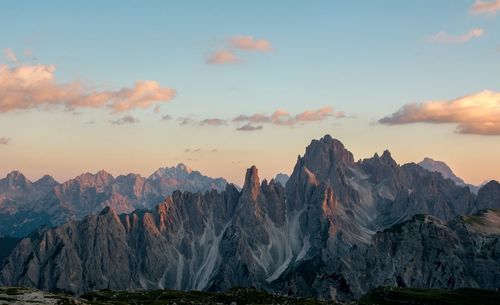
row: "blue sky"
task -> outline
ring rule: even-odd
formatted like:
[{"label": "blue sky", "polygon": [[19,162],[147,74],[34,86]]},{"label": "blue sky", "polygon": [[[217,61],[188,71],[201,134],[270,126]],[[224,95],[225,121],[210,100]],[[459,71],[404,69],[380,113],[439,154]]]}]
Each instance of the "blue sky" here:
[{"label": "blue sky", "polygon": [[[25,160],[16,156],[22,148],[49,150],[29,137],[42,138],[52,136],[64,126],[101,150],[106,139],[98,139],[103,133],[116,140],[125,130],[121,143],[141,143],[161,152],[154,160],[159,168],[181,160],[214,175],[225,175],[239,182],[242,169],[263,158],[275,158],[275,162],[264,163],[264,174],[271,176],[278,171],[289,172],[297,155],[312,138],[331,133],[350,145],[360,159],[386,146],[392,146],[401,163],[426,155],[423,150],[416,154],[409,148],[392,143],[408,141],[403,137],[411,137],[432,156],[451,159],[452,166],[467,179],[475,182],[498,177],[498,171],[473,170],[464,165],[476,151],[454,158],[445,147],[463,147],[465,141],[483,151],[494,150],[485,160],[499,163],[500,148],[498,136],[459,135],[454,132],[455,124],[374,126],[374,122],[397,111],[405,104],[428,101],[446,101],[486,90],[499,92],[500,56],[500,18],[496,13],[474,14],[470,11],[474,1],[463,0],[435,1],[95,1],[1,1],[0,6],[0,50],[11,49],[20,61],[15,64],[2,57],[0,65],[56,65],[55,76],[58,83],[80,82],[90,90],[118,90],[124,87],[132,87],[137,80],[153,80],[177,92],[176,97],[162,106],[159,113],[141,109],[128,113],[140,121],[140,126],[110,126],[109,121],[119,117],[97,109],[82,110],[82,115],[72,116],[63,111],[41,111],[37,109],[0,113],[0,136],[13,140],[0,151],[12,163],[0,165],[3,173],[18,167],[29,172],[35,163],[27,154]],[[196,121],[211,118],[231,119],[241,114],[270,113],[283,108],[292,114],[329,105],[349,117],[290,127],[266,125],[263,130],[244,134],[234,131],[232,123],[222,127],[178,126],[176,118],[189,117]],[[256,39],[264,39],[273,45],[270,52],[236,51],[242,62],[235,64],[211,65],[206,62],[212,52],[225,47],[229,39],[238,35],[251,36]],[[199,158],[195,161],[181,155],[185,147],[210,146],[207,137],[212,138],[214,148],[227,154],[219,158]],[[30,174],[34,177],[44,171],[54,173],[64,179],[87,168],[74,165],[69,155],[64,171],[49,163],[39,166]],[[460,43],[443,43],[432,41],[431,37],[442,31],[453,37],[464,35],[473,29],[483,29],[482,35]],[[70,146],[85,150],[68,135],[51,144],[62,148]],[[127,162],[125,157],[122,165],[114,164],[109,170],[116,173],[127,172]],[[428,131],[448,143],[443,147],[434,147]],[[177,148],[153,146],[154,140],[180,144]],[[129,169],[146,173],[156,166],[152,164]],[[158,118],[167,114],[175,118],[172,122],[159,124]],[[280,149],[272,149],[277,137],[285,142]],[[105,159],[91,163],[99,167],[110,163]],[[254,161],[251,154],[240,160],[249,150],[257,156]],[[229,156],[236,165],[223,164]],[[34,121],[41,125],[36,131],[31,128]],[[141,149],[133,155],[140,161]],[[82,124],[92,120],[97,126]],[[151,136],[150,142],[140,142]],[[369,146],[373,139],[380,141]],[[213,140],[221,137],[228,140]]]}]

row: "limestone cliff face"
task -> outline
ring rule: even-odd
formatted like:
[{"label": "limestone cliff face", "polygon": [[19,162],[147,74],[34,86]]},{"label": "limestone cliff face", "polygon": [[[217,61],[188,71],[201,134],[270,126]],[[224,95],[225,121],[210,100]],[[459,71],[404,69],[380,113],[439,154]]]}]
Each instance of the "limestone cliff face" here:
[{"label": "limestone cliff face", "polygon": [[[22,240],[0,268],[0,283],[7,285],[26,285],[44,289],[60,289],[80,293],[95,289],[158,288],[221,290],[236,286],[251,286],[290,294],[351,299],[378,285],[392,285],[422,287],[474,287],[493,288],[499,286],[499,212],[493,210],[479,211],[487,206],[495,207],[499,201],[496,183],[486,185],[477,197],[468,189],[414,164],[398,165],[387,150],[380,156],[355,162],[352,155],[338,140],[326,136],[319,140],[314,140],[298,160],[285,188],[274,181],[260,181],[256,167],[248,168],[242,191],[229,184],[220,192],[214,190],[203,193],[175,192],[152,210],[144,209],[121,215],[111,206],[98,215],[88,216],[81,221],[71,221],[53,229],[44,229]],[[143,193],[144,184],[137,182],[128,197],[133,198]],[[85,181],[92,185],[93,178]],[[434,216],[414,215],[424,213]]]},{"label": "limestone cliff face", "polygon": [[499,241],[500,233],[500,211],[487,210],[472,216],[464,216],[447,223],[431,216],[418,215],[406,222],[392,227],[375,235],[371,245],[365,250],[360,251],[360,255],[365,256],[364,265],[360,269],[366,274],[366,278],[358,282],[363,292],[372,287],[386,285],[404,287],[431,287],[451,289],[462,287],[480,287],[488,289],[497,289],[500,285],[500,245]]}]

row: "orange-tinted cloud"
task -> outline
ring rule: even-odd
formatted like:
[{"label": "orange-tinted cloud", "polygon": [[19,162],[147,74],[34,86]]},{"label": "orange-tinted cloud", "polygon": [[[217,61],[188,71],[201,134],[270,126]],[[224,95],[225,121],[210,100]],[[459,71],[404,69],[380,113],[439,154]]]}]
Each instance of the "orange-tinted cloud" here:
[{"label": "orange-tinted cloud", "polygon": [[112,102],[112,108],[117,112],[121,112],[131,110],[137,108],[146,108],[160,101],[169,101],[173,99],[176,93],[173,89],[161,87],[156,81],[146,80],[141,81],[136,81],[134,88],[124,88],[115,92],[110,92],[110,99]]},{"label": "orange-tinted cloud", "polygon": [[272,50],[271,44],[268,40],[262,39],[255,39],[251,36],[246,36],[238,35],[230,38],[230,46],[234,48],[249,51],[267,52]]},{"label": "orange-tinted cloud", "polygon": [[414,103],[405,105],[398,111],[389,116],[379,120],[380,123],[391,125],[417,123],[419,122],[439,124],[444,123],[453,123],[458,124],[455,132],[463,134],[496,135],[500,135],[500,93],[489,91],[483,91],[478,93],[462,97],[448,101],[432,101],[421,103]]},{"label": "orange-tinted cloud", "polygon": [[500,0],[486,1],[476,0],[475,2],[470,9],[471,13],[476,14],[495,14],[499,9],[500,11]]},{"label": "orange-tinted cloud", "polygon": [[327,106],[314,110],[307,110],[294,116],[293,116],[287,111],[283,109],[279,109],[270,115],[261,114],[245,115],[241,115],[237,117],[232,120],[234,122],[263,123],[269,123],[277,125],[292,126],[303,123],[325,120],[333,116],[338,117],[344,117],[344,114],[341,112],[334,112],[333,108],[329,106]]},{"label": "orange-tinted cloud", "polygon": [[115,91],[98,91],[85,89],[83,84],[76,82],[65,84],[58,84],[55,79],[55,65],[24,65],[11,68],[5,65],[0,65],[0,113],[16,110],[41,109],[50,109],[56,107],[62,107],[69,111],[78,108],[105,108],[115,112],[123,112],[139,108],[147,108],[152,105],[161,102],[168,102],[174,98],[176,93],[174,89],[162,87],[155,81],[147,80],[136,82],[133,88],[125,88]]},{"label": "orange-tinted cloud", "polygon": [[438,43],[464,43],[470,41],[471,39],[478,38],[484,35],[485,32],[484,29],[478,28],[474,28],[476,29],[472,29],[468,32],[462,35],[451,35],[443,31],[437,33],[429,37],[428,40],[429,42]]},{"label": "orange-tinted cloud", "polygon": [[251,36],[237,35],[226,40],[224,44],[217,50],[210,54],[205,63],[212,64],[235,64],[243,61],[237,56],[238,51],[268,52],[272,50],[271,44],[268,40],[262,39],[255,39]]},{"label": "orange-tinted cloud", "polygon": [[209,64],[235,64],[240,62],[241,61],[232,51],[222,50],[217,50],[211,54],[207,60],[208,65]]}]

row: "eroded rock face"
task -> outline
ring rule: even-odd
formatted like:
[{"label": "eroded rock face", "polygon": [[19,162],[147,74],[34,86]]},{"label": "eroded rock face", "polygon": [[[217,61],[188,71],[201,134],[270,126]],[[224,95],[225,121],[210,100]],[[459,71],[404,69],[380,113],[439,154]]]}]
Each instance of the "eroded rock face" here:
[{"label": "eroded rock face", "polygon": [[[387,150],[380,156],[355,162],[352,155],[338,140],[326,136],[312,142],[303,157],[299,157],[285,188],[273,180],[260,182],[257,167],[248,168],[242,191],[229,184],[222,193],[214,190],[205,193],[175,192],[153,210],[139,210],[119,216],[115,208],[107,208],[99,215],[90,216],[79,222],[72,221],[54,229],[42,230],[21,241],[0,270],[0,282],[7,285],[26,285],[46,289],[69,290],[78,293],[101,288],[121,289],[132,288],[160,288],[221,290],[236,286],[249,286],[298,295],[328,297],[334,295],[339,299],[352,299],[379,285],[452,288],[465,286],[491,288],[498,284],[499,234],[499,212],[490,211],[466,218],[458,215],[474,213],[486,206],[495,205],[498,199],[495,184],[485,186],[477,200],[467,187],[461,187],[437,173],[430,172],[414,164],[398,165]],[[128,197],[138,197],[144,190],[143,183],[137,182]],[[414,216],[424,212],[435,216]]]}]

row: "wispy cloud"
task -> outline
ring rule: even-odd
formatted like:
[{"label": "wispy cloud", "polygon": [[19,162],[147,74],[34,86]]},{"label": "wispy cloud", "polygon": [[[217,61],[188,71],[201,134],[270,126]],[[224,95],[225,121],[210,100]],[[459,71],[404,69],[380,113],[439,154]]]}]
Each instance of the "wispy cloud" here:
[{"label": "wispy cloud", "polygon": [[331,117],[336,117],[340,118],[346,116],[341,112],[335,112],[331,106],[325,106],[318,109],[312,110],[307,110],[303,112],[299,113],[295,115],[291,115],[288,111],[283,109],[279,109],[274,112],[270,115],[260,113],[249,115],[240,115],[232,120],[234,122],[263,123],[267,123],[276,125],[293,126],[298,124],[302,124],[310,122],[321,121],[325,120]]},{"label": "wispy cloud", "polygon": [[206,125],[211,126],[220,126],[225,125],[227,124],[226,120],[221,119],[217,118],[208,118],[210,119],[205,119],[200,122],[201,127],[202,126]]},{"label": "wispy cloud", "polygon": [[428,41],[434,43],[444,43],[442,44],[451,43],[464,43],[470,41],[471,39],[478,38],[484,35],[485,31],[484,29],[480,28],[475,28],[464,34],[460,35],[451,35],[444,31],[439,32],[435,34],[434,34],[428,38]]},{"label": "wispy cloud", "polygon": [[232,51],[224,50],[218,50],[214,52],[208,57],[208,58],[206,62],[209,64],[233,64],[240,63],[241,61]]},{"label": "wispy cloud", "polygon": [[[231,119],[219,118],[215,117],[202,119],[197,119],[190,116],[180,117],[175,118],[179,125],[216,127],[227,126],[232,124],[241,125],[235,129],[241,131],[253,131],[263,129],[264,124],[284,126],[294,126],[301,125],[313,122],[323,121],[332,118],[345,118],[346,116],[344,112],[337,112],[330,106],[325,106],[318,109],[306,110],[294,115],[290,114],[287,110],[279,109],[270,114],[259,113],[247,115],[245,113]],[[174,119],[169,115],[163,117],[161,120],[169,120]]]},{"label": "wispy cloud", "polygon": [[125,116],[115,120],[110,120],[110,123],[114,125],[119,125],[132,124],[139,123],[139,120],[129,115],[128,115],[126,116]]},{"label": "wispy cloud", "polygon": [[9,138],[4,137],[0,137],[0,146],[4,146],[9,144],[11,143],[11,139]]},{"label": "wispy cloud", "polygon": [[267,40],[263,39],[255,39],[251,36],[238,35],[230,38],[230,46],[236,49],[244,50],[249,51],[268,52],[272,50],[271,42]]},{"label": "wispy cloud", "polygon": [[271,42],[265,39],[256,39],[251,36],[243,35],[236,35],[226,40],[224,44],[220,45],[215,51],[210,54],[205,63],[212,64],[232,64],[241,63],[242,61],[238,55],[237,56],[238,51],[257,52],[268,52],[273,50]]},{"label": "wispy cloud", "polygon": [[263,128],[263,126],[261,125],[253,125],[250,123],[248,123],[244,125],[235,129],[238,131],[253,131],[262,130]]},{"label": "wispy cloud", "polygon": [[500,10],[500,0],[486,1],[476,0],[472,6],[471,7],[470,11],[474,14],[496,14],[497,11]]},{"label": "wispy cloud", "polygon": [[148,80],[136,81],[134,87],[116,90],[100,91],[86,89],[83,84],[76,82],[65,84],[58,84],[55,79],[55,65],[23,65],[11,68],[5,65],[0,65],[0,112],[7,112],[15,110],[41,109],[46,110],[61,107],[72,111],[78,108],[104,108],[116,113],[137,109],[144,109],[161,102],[169,102],[174,98],[176,93],[173,89],[160,86],[156,81]]},{"label": "wispy cloud", "polygon": [[164,115],[161,117],[161,121],[168,121],[173,119],[172,116],[167,114],[168,115]]},{"label": "wispy cloud", "polygon": [[462,134],[495,135],[500,135],[500,93],[489,91],[484,91],[448,101],[432,101],[421,103],[414,103],[405,105],[399,110],[391,115],[379,120],[380,123],[390,125],[408,124],[421,122],[434,124],[451,123],[457,124],[456,132]]},{"label": "wispy cloud", "polygon": [[12,49],[8,48],[4,49],[4,55],[7,60],[14,63],[18,63],[18,59],[15,53]]}]

